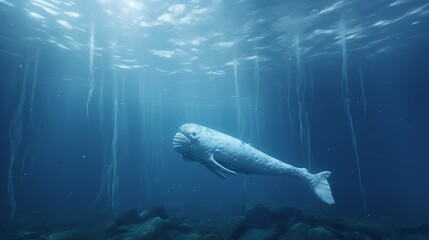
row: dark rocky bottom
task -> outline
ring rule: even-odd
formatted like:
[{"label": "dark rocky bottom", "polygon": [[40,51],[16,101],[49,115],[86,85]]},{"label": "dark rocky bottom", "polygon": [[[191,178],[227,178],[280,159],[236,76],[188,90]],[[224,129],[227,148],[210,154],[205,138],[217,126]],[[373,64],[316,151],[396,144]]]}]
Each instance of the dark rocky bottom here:
[{"label": "dark rocky bottom", "polygon": [[5,239],[28,240],[32,239],[67,240],[105,239],[110,240],[156,240],[188,240],[192,239],[215,240],[233,239],[244,240],[268,240],[272,239],[297,240],[305,239],[318,240],[336,239],[341,240],[409,240],[414,239],[418,240],[429,239],[429,224],[423,224],[413,227],[390,226],[374,223],[367,223],[350,219],[330,217],[294,208],[284,208],[277,210],[270,210],[260,204],[250,209],[242,208],[237,216],[230,216],[211,219],[206,216],[198,218],[198,211],[194,211],[194,216],[187,216],[179,213],[175,216],[169,216],[162,205],[149,210],[141,212],[136,209],[131,209],[112,222],[105,222],[92,218],[68,218],[56,216],[40,219],[28,219],[13,223],[0,238]]}]

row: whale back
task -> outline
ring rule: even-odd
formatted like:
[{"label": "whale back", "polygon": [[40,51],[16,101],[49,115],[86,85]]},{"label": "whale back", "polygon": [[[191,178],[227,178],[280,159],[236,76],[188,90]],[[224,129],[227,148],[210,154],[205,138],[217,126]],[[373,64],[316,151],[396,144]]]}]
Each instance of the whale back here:
[{"label": "whale back", "polygon": [[226,168],[235,172],[239,172],[249,174],[264,174],[277,175],[282,174],[285,165],[286,164],[262,152],[248,144],[238,139],[224,133],[199,125],[190,123],[182,125],[178,130],[191,138],[192,138],[192,149],[187,155],[187,160],[196,161],[201,163],[207,166],[209,156],[212,155],[215,161]]}]

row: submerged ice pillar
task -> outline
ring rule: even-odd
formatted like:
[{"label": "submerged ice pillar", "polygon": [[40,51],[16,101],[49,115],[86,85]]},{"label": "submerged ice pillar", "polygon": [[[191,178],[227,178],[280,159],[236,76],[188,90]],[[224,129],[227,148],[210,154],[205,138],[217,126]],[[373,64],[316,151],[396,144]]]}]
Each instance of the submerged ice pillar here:
[{"label": "submerged ice pillar", "polygon": [[15,191],[14,172],[15,164],[17,160],[20,149],[21,149],[24,132],[24,115],[23,110],[26,97],[27,79],[28,73],[28,69],[32,59],[26,61],[24,68],[24,74],[22,84],[20,97],[18,105],[16,110],[12,117],[9,127],[10,159],[7,180],[7,191],[9,200],[10,208],[10,217],[13,218],[16,213],[16,200]]},{"label": "submerged ice pillar", "polygon": [[244,121],[242,118],[241,106],[240,93],[239,85],[238,80],[238,62],[235,58],[233,62],[234,72],[234,80],[235,88],[236,100],[237,120],[237,125],[240,138],[241,137],[243,137],[244,133],[245,126],[244,125]]},{"label": "submerged ice pillar", "polygon": [[306,85],[306,79],[304,73],[303,66],[301,61],[300,46],[300,39],[298,35],[295,38],[295,42],[296,64],[296,79],[297,77],[296,86],[296,92],[298,105],[300,129],[300,137],[301,143],[303,143],[304,137],[304,132],[306,127],[305,123],[304,108],[304,104]]},{"label": "submerged ice pillar", "polygon": [[305,105],[307,85],[307,82],[304,69],[301,58],[300,38],[298,34],[295,37],[295,43],[296,65],[296,91],[298,107],[298,114],[300,135],[300,140],[302,148],[305,153],[307,159],[308,165],[308,170],[311,170],[311,151],[310,134],[310,130],[308,118],[308,111]]},{"label": "submerged ice pillar", "polygon": [[86,109],[87,120],[89,120],[89,106],[94,90],[94,83],[95,85],[94,78],[94,71],[93,67],[94,55],[95,42],[94,35],[94,21],[92,21],[90,29],[89,51],[89,71],[88,75],[89,85],[89,89],[87,98]]},{"label": "submerged ice pillar", "polygon": [[364,110],[364,116],[365,122],[367,125],[367,104],[365,91],[365,87],[363,77],[362,69],[360,66],[359,71],[359,78],[360,82],[361,92]]},{"label": "submerged ice pillar", "polygon": [[260,123],[259,119],[260,115],[260,77],[259,62],[259,58],[257,53],[255,54],[254,63],[254,76],[256,83],[256,94],[254,110],[255,117],[255,121],[256,137],[259,138],[260,134]]},{"label": "submerged ice pillar", "polygon": [[111,207],[113,214],[117,214],[117,192],[119,180],[118,167],[118,122],[119,100],[119,96],[118,79],[113,79],[113,133],[111,145],[111,161],[109,167],[109,171],[108,169],[110,179],[109,190],[111,203]]},{"label": "submerged ice pillar", "polygon": [[35,59],[33,75],[32,89],[31,93],[29,106],[30,116],[30,125],[32,128],[35,124],[35,120],[34,111],[35,113],[34,99],[36,90],[39,64],[40,52],[40,46],[38,46],[36,51],[36,55]]},{"label": "submerged ice pillar", "polygon": [[365,191],[363,187],[362,180],[361,170],[360,165],[360,160],[358,150],[356,135],[352,116],[350,104],[351,99],[350,95],[350,91],[348,78],[347,67],[348,58],[346,44],[346,30],[343,22],[341,21],[339,25],[339,31],[341,48],[342,56],[342,72],[341,89],[343,98],[344,108],[348,121],[351,132],[351,134],[356,163],[358,175],[358,180],[360,191],[362,195],[364,212],[366,212],[366,202]]}]

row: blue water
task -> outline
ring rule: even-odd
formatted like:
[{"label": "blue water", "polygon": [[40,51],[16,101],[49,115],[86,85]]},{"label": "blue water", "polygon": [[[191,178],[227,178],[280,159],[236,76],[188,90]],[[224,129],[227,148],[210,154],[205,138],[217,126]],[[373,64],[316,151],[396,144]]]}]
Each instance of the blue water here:
[{"label": "blue water", "polygon": [[[262,204],[275,207],[290,206],[314,209],[341,216],[376,219],[385,217],[412,222],[429,221],[429,145],[426,137],[429,133],[429,71],[429,2],[416,0],[378,1],[204,1],[200,0],[176,1],[101,0],[97,1],[0,0],[0,155],[0,219],[7,221],[22,216],[57,210],[83,209],[114,216],[133,207],[145,209],[162,203],[168,208],[196,206],[208,210],[233,204]],[[308,168],[311,172],[332,171],[330,182],[336,204],[330,207],[319,200],[304,183],[289,177],[231,175],[224,181],[197,163],[184,161],[172,148],[172,139],[179,126],[188,122],[198,123],[239,138],[266,153],[295,166]]]}]

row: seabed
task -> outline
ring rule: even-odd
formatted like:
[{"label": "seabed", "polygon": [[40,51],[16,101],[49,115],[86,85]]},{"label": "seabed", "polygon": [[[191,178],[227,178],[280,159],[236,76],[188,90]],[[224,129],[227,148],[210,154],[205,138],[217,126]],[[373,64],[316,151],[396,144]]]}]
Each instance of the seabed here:
[{"label": "seabed", "polygon": [[277,209],[270,209],[262,205],[256,205],[251,208],[235,205],[222,210],[208,213],[202,207],[180,208],[171,211],[175,213],[170,216],[164,206],[160,205],[144,211],[132,208],[113,220],[106,220],[110,217],[84,215],[80,213],[68,215],[59,213],[37,218],[25,218],[17,219],[3,230],[2,239],[28,240],[33,239],[66,240],[95,240],[99,239],[116,240],[150,240],[154,239],[165,240],[175,239],[186,240],[202,239],[207,240],[227,240],[231,239],[244,240],[299,240],[303,239],[320,240],[336,239],[343,240],[429,240],[429,224],[421,224],[417,226],[401,226],[386,222],[360,221],[341,217],[334,217],[318,212],[289,207]]}]

